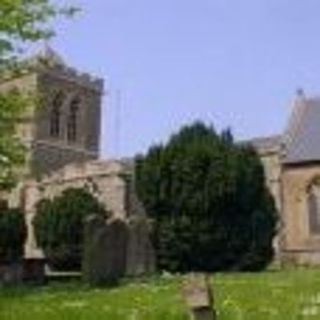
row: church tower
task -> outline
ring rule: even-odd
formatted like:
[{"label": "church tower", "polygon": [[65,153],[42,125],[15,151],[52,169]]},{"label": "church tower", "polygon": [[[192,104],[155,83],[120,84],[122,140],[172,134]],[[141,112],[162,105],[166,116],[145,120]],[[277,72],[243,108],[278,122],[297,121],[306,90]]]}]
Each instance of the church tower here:
[{"label": "church tower", "polygon": [[81,73],[65,64],[64,60],[48,46],[30,60],[31,67],[24,74],[0,83],[0,91],[12,88],[18,88],[30,92],[36,97],[34,106],[28,110],[18,126],[18,133],[22,138],[29,151],[26,172],[27,176],[38,177],[48,175],[70,163],[82,162],[98,158],[99,150],[101,109],[101,103],[103,91],[103,81],[92,77],[87,74]]}]

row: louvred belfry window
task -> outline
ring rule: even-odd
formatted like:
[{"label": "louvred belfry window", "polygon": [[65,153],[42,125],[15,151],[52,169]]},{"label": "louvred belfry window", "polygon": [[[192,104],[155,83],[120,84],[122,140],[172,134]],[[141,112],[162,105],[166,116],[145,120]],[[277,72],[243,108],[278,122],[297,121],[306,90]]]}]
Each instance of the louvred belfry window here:
[{"label": "louvred belfry window", "polygon": [[78,121],[78,117],[80,101],[79,98],[75,98],[71,101],[70,105],[69,112],[67,120],[67,138],[69,142],[75,142],[77,139],[78,127],[77,129]]},{"label": "louvred belfry window", "polygon": [[51,108],[50,121],[50,136],[56,138],[60,137],[61,125],[61,111],[64,100],[64,93],[60,92],[56,94],[56,95],[53,99]]}]

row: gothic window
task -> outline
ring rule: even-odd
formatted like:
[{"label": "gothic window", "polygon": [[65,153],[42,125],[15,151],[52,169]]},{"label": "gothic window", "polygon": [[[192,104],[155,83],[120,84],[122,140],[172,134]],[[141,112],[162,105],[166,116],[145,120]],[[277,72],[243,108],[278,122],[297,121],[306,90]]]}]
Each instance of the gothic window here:
[{"label": "gothic window", "polygon": [[50,136],[55,138],[59,138],[61,128],[60,127],[61,119],[60,121],[61,116],[61,112],[62,106],[64,99],[64,94],[60,91],[54,98],[52,102],[50,118]]},{"label": "gothic window", "polygon": [[309,227],[310,233],[315,234],[320,234],[320,184],[318,183],[314,183],[310,186],[308,194],[309,215]]},{"label": "gothic window", "polygon": [[77,124],[78,126],[78,115],[80,102],[79,98],[75,98],[71,101],[70,105],[69,112],[67,119],[67,140],[70,142],[75,142],[77,138],[78,129]]}]

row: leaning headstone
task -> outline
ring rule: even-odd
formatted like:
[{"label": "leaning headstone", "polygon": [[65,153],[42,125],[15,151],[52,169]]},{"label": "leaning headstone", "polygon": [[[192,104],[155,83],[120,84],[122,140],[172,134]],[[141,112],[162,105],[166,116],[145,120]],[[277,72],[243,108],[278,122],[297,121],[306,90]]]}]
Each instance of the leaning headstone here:
[{"label": "leaning headstone", "polygon": [[109,276],[110,280],[117,280],[125,275],[126,267],[126,251],[128,239],[128,228],[126,222],[119,220],[114,220],[109,222],[107,226],[108,239],[107,244],[107,255],[110,261]]},{"label": "leaning headstone", "polygon": [[207,276],[203,274],[190,274],[187,278],[183,288],[183,295],[189,310],[190,318],[194,320],[216,320],[216,313],[214,309],[214,303],[212,290],[210,286],[209,281]]},{"label": "leaning headstone", "polygon": [[85,223],[84,237],[83,270],[83,276],[86,282],[92,285],[109,284],[114,284],[125,274],[126,260],[127,234],[127,227],[126,223],[120,220],[114,220],[107,223],[103,218],[95,215],[88,217]]},{"label": "leaning headstone", "polygon": [[146,218],[141,216],[137,216],[131,218],[128,225],[128,241],[127,252],[126,271],[126,275],[131,276],[139,276],[153,273],[155,270],[155,255],[153,247],[151,242],[150,235],[151,227],[150,229],[150,224]]}]

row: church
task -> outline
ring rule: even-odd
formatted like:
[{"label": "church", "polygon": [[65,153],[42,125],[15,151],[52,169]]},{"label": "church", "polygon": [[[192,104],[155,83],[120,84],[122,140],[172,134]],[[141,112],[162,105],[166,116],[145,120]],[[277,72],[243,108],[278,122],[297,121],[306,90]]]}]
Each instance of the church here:
[{"label": "church", "polygon": [[278,261],[284,264],[309,265],[320,265],[320,125],[320,98],[312,98],[306,97],[303,91],[299,90],[292,105],[290,118],[282,135],[254,139],[248,142],[257,150],[265,169],[266,182],[275,200],[279,215],[278,235],[275,242]]},{"label": "church", "polygon": [[135,195],[132,177],[133,168],[131,161],[99,160],[100,127],[102,100],[104,85],[103,80],[78,71],[68,66],[56,52],[47,46],[36,55],[27,61],[28,65],[25,72],[14,78],[10,77],[0,83],[0,90],[8,90],[16,88],[35,95],[38,103],[27,110],[18,125],[17,130],[19,136],[27,147],[26,163],[20,174],[21,178],[19,184],[9,195],[9,205],[22,207],[26,215],[28,231],[28,236],[25,248],[25,257],[30,259],[42,256],[42,252],[37,246],[34,236],[32,223],[36,210],[36,205],[39,200],[45,198],[51,198],[59,194],[65,189],[71,187],[86,187],[103,203],[108,211],[112,212],[114,219],[119,219],[130,223],[135,219],[144,217],[144,211],[142,206]]},{"label": "church", "polygon": [[[44,197],[52,197],[69,187],[88,187],[113,214],[115,218],[124,220],[146,214],[134,191],[133,174],[134,170],[132,161],[99,160],[100,124],[102,99],[104,88],[104,81],[80,72],[66,64],[64,60],[49,46],[30,60],[31,68],[18,77],[5,80],[0,83],[0,90],[7,90],[15,87],[35,93],[41,97],[39,105],[29,109],[18,126],[18,132],[28,149],[27,162],[21,174],[22,180],[10,196],[10,204],[20,206],[25,210],[28,227],[28,236],[25,253],[26,257],[32,258],[41,256],[41,251],[37,246],[33,235],[32,220],[35,214],[35,204]],[[292,107],[291,116],[282,135],[254,139],[244,142],[253,146],[261,158],[265,171],[266,183],[274,197],[279,215],[278,233],[275,243],[277,258],[282,264],[291,263],[302,265],[320,265],[320,98],[308,98],[299,90]]]}]

